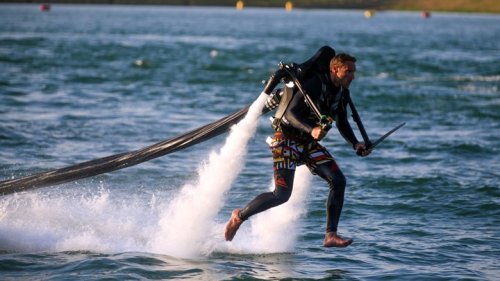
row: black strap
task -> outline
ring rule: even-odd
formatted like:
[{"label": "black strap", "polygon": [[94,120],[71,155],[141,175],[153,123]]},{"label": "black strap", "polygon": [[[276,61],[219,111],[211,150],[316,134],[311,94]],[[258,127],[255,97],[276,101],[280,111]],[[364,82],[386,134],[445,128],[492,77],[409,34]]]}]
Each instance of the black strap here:
[{"label": "black strap", "polygon": [[311,109],[316,116],[322,128],[327,131],[331,128],[331,122],[328,117],[322,114],[313,101],[303,88],[296,74],[297,70],[295,64],[286,64],[280,63],[280,67],[286,71],[296,86],[305,98],[306,103]]}]

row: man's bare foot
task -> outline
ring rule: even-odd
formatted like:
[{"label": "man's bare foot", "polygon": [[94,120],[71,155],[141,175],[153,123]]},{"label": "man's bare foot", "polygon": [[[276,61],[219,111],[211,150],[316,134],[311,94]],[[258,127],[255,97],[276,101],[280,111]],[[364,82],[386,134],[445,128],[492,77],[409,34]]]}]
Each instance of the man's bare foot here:
[{"label": "man's bare foot", "polygon": [[228,241],[232,241],[236,233],[240,226],[243,222],[239,216],[240,212],[239,208],[234,210],[233,209],[232,213],[231,217],[226,225],[224,234],[225,236],[225,240]]},{"label": "man's bare foot", "polygon": [[325,236],[324,242],[323,245],[325,247],[346,247],[350,245],[353,241],[352,239],[344,239],[337,235],[336,232],[327,232]]}]

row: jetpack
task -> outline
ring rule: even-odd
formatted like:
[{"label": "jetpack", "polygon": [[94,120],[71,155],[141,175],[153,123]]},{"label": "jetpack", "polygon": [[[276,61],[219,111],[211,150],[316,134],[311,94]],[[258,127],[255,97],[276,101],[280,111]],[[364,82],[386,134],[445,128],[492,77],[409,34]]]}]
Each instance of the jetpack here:
[{"label": "jetpack", "polygon": [[[299,64],[293,63],[286,64],[282,62],[279,63],[279,68],[271,77],[263,91],[269,95],[279,82],[283,81],[286,85],[288,82],[292,82],[303,96],[307,105],[309,106],[318,119],[321,126],[324,130],[330,130],[332,121],[328,116],[322,114],[314,102],[306,92],[302,86],[301,81],[305,81],[317,73],[329,73],[329,65],[330,61],[335,55],[335,50],[328,46],[323,46],[309,59],[303,63]],[[291,99],[291,96],[286,96],[284,103],[286,103],[275,116],[280,120],[286,109]]]}]

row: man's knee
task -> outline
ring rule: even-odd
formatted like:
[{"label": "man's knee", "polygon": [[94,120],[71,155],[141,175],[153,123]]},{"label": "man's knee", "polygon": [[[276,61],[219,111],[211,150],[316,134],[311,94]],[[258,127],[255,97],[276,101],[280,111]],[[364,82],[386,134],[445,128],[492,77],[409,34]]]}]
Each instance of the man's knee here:
[{"label": "man's knee", "polygon": [[345,190],[346,184],[346,179],[342,172],[338,171],[339,172],[336,172],[330,181],[330,188],[332,188],[338,190]]},{"label": "man's knee", "polygon": [[346,185],[346,179],[344,175],[340,169],[338,167],[335,162],[330,163],[332,164],[328,164],[316,167],[316,172],[327,181],[331,189],[339,190],[342,191],[345,189]]},{"label": "man's knee", "polygon": [[293,186],[294,170],[276,170],[274,174],[274,180],[275,186],[274,195],[278,204],[282,204],[288,201],[291,196]]},{"label": "man's knee", "polygon": [[345,189],[346,183],[346,179],[344,175],[334,160],[331,164],[330,167],[330,171],[332,174],[331,178],[331,182],[330,186],[335,188],[344,189]]},{"label": "man's knee", "polygon": [[291,196],[291,190],[284,190],[284,188],[280,187],[276,187],[274,194],[276,199],[276,203],[278,204],[282,204],[288,201]]}]

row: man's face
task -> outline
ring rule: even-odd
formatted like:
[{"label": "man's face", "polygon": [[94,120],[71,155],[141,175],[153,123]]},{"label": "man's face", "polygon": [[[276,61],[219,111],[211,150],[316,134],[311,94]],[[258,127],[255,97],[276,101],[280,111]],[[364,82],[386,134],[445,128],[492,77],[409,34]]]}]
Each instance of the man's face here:
[{"label": "man's face", "polygon": [[341,86],[347,89],[348,89],[351,83],[355,78],[355,74],[356,68],[355,63],[350,61],[347,61],[347,62],[339,67],[334,67],[334,72],[337,80]]}]

